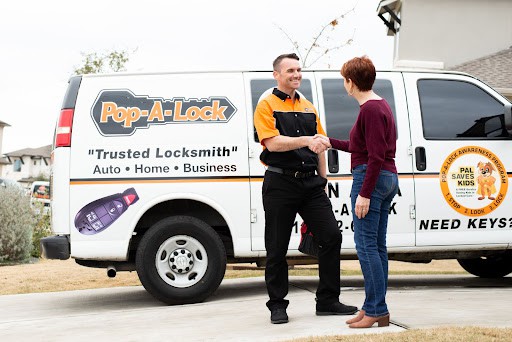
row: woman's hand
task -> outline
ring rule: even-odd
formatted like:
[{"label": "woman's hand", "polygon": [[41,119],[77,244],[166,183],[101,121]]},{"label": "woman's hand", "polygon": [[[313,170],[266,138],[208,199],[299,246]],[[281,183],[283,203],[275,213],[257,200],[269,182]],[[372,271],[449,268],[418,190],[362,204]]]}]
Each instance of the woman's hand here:
[{"label": "woman's hand", "polygon": [[356,216],[360,219],[364,218],[368,213],[370,204],[370,199],[358,195],[356,202],[354,211]]}]

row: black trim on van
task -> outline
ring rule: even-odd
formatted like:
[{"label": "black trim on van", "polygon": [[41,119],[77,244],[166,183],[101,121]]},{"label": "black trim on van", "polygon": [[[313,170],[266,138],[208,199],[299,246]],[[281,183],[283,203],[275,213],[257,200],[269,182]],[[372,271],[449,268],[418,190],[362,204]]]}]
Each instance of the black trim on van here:
[{"label": "black trim on van", "polygon": [[81,84],[82,76],[74,76],[69,79],[68,83],[69,83],[63,102],[61,110],[62,109],[74,109],[75,107],[76,102],[80,85]]},{"label": "black trim on van", "polygon": [[68,236],[50,236],[41,239],[40,244],[43,257],[50,259],[54,259],[65,260],[70,258],[70,245]]}]

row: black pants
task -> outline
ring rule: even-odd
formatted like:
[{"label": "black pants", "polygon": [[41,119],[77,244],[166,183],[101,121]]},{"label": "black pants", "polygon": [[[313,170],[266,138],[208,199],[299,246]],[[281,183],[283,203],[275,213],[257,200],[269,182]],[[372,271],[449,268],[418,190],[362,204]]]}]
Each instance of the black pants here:
[{"label": "black pants", "polygon": [[270,309],[288,306],[289,301],[284,299],[288,292],[288,268],[286,257],[293,224],[297,213],[302,217],[319,243],[319,283],[316,294],[318,304],[326,305],[339,301],[340,289],[340,252],[342,236],[339,230],[332,210],[332,206],[324,190],[327,180],[319,175],[301,179],[272,172],[266,171],[262,188],[263,202],[265,213],[265,245],[267,254],[266,263],[265,277],[269,299],[266,306]]}]

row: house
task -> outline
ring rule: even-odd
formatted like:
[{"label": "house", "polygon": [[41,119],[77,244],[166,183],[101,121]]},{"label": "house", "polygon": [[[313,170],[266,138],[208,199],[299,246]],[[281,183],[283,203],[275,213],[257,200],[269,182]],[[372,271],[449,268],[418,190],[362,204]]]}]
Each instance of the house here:
[{"label": "house", "polygon": [[395,37],[394,64],[398,66],[413,66],[422,62],[426,66],[441,68],[449,68],[509,48],[512,43],[512,21],[510,15],[512,11],[512,1],[506,0],[384,0],[379,3],[377,13],[388,27],[388,34]]},{"label": "house", "polygon": [[0,120],[0,176],[3,175],[3,169],[5,166],[10,164],[8,160],[2,154],[2,149],[3,135],[3,131],[4,127],[9,127],[10,125]]},{"label": "house", "polygon": [[510,99],[512,98],[512,0],[381,0],[376,13],[384,22],[389,36],[394,36],[394,68],[421,68],[454,70],[466,72],[482,80]]},{"label": "house", "polygon": [[496,53],[454,66],[449,69],[465,72],[478,78],[486,83],[508,98],[512,103],[512,45],[508,49],[502,50]]},{"label": "house", "polygon": [[48,145],[37,148],[27,148],[3,154],[8,163],[7,165],[3,165],[1,177],[15,180],[28,187],[33,181],[42,179],[43,178],[48,179],[50,174],[50,167],[51,145]]}]

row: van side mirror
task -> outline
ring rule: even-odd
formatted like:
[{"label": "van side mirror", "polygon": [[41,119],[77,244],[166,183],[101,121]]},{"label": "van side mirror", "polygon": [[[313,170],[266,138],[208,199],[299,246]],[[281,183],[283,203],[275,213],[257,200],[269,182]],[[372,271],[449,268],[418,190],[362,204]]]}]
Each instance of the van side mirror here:
[{"label": "van side mirror", "polygon": [[508,103],[504,105],[504,113],[505,127],[510,134],[512,134],[512,104],[510,103]]},{"label": "van side mirror", "polygon": [[328,172],[331,173],[338,173],[339,171],[339,165],[338,150],[333,149],[329,149],[327,153],[328,153]]}]

